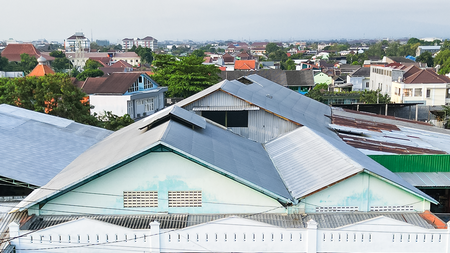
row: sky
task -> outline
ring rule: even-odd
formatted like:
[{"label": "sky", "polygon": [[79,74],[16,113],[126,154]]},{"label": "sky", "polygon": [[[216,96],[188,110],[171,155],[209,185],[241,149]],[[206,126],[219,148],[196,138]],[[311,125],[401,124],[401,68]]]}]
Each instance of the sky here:
[{"label": "sky", "polygon": [[14,1],[0,0],[1,15],[0,30],[0,40],[6,40],[10,38],[21,41],[29,41],[43,39],[62,42],[76,32],[83,32],[87,38],[107,40],[116,44],[124,38],[142,38],[150,35],[159,41],[170,40],[191,40],[195,41],[220,40],[281,41],[294,40],[299,41],[337,39],[391,39],[407,37],[426,38],[424,37],[450,38],[450,0],[379,0],[375,1],[353,0],[324,0],[318,1],[296,0],[170,0],[161,1],[147,0],[80,0],[76,1],[58,0],[26,0]]}]

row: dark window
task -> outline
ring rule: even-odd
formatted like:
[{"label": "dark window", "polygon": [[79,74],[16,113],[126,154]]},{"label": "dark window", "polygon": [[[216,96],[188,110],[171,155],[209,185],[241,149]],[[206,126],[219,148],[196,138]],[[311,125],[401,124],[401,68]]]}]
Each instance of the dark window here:
[{"label": "dark window", "polygon": [[431,90],[429,89],[427,89],[426,97],[429,97],[427,98],[431,97]]},{"label": "dark window", "polygon": [[248,127],[248,111],[202,111],[202,116],[213,121],[226,127]]}]

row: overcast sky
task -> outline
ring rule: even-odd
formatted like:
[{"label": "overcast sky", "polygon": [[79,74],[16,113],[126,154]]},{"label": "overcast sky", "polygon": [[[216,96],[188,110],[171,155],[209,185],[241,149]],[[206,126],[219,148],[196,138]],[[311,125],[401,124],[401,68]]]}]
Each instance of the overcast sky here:
[{"label": "overcast sky", "polygon": [[215,40],[262,40],[281,41],[285,40],[352,39],[362,38],[371,39],[411,37],[427,37],[450,38],[450,0],[379,0],[375,1],[353,0],[325,0],[317,1],[295,0],[228,0],[224,1],[210,0],[167,0],[163,1],[141,0],[80,0],[76,1],[56,0],[29,0],[11,1],[1,0],[0,41],[12,38],[21,41],[28,41],[40,39],[55,40],[60,42],[81,30],[88,38],[109,40],[113,44],[126,37],[130,38],[151,36],[159,40],[192,40],[196,41]]}]

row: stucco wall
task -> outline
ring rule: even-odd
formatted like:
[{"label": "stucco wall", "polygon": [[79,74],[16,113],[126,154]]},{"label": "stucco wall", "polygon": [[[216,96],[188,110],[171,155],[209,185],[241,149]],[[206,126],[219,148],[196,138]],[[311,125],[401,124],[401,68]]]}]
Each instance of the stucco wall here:
[{"label": "stucco wall", "polygon": [[359,211],[370,211],[370,206],[412,206],[417,211],[421,212],[425,210],[429,210],[430,203],[404,190],[373,176],[366,173],[361,173],[341,182],[327,188],[303,199],[298,206],[302,209],[304,208],[306,213],[311,213],[316,212],[316,207],[349,206],[354,206],[359,208]]},{"label": "stucco wall", "polygon": [[127,101],[130,100],[130,96],[126,95],[122,96],[122,95],[118,96],[112,95],[89,95],[90,103],[95,108],[91,109],[91,114],[95,113],[99,114],[103,114],[104,111],[110,111],[114,114],[120,116],[127,114]]},{"label": "stucco wall", "polygon": [[[55,199],[44,205],[39,214],[63,214],[72,215],[78,212],[92,214],[141,214],[158,212],[181,213],[249,213],[266,212],[270,210],[275,213],[284,213],[285,209],[275,200],[254,190],[171,152],[156,152],[144,156]],[[123,191],[158,191],[158,207],[148,208],[123,208]],[[184,207],[168,208],[168,191],[188,191],[190,190],[202,190],[202,207]]]}]

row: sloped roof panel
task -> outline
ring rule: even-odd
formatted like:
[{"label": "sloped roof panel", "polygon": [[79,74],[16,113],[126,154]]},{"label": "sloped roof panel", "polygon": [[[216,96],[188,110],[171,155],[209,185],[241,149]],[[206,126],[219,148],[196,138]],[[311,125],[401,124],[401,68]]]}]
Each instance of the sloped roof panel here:
[{"label": "sloped roof panel", "polygon": [[113,132],[108,130],[91,126],[80,124],[73,121],[8,105],[2,104],[0,107],[0,152],[1,156],[0,163],[0,175],[9,178],[33,185],[42,186],[48,182],[78,156],[90,147],[106,137]]}]

